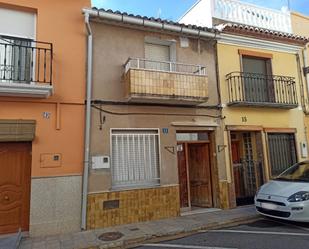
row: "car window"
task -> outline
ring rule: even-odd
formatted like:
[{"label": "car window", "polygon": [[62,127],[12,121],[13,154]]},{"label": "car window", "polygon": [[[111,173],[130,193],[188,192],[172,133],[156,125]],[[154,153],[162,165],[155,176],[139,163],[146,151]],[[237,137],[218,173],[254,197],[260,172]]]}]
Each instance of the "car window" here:
[{"label": "car window", "polygon": [[277,177],[275,180],[292,181],[309,182],[309,163],[299,163],[289,168]]}]

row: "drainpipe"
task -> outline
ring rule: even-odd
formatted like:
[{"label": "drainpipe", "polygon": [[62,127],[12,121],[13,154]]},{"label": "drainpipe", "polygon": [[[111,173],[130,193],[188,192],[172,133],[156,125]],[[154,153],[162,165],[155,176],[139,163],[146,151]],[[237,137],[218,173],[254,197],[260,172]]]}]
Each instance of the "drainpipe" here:
[{"label": "drainpipe", "polygon": [[90,154],[90,139],[91,117],[91,104],[92,82],[92,33],[89,21],[89,14],[84,12],[85,18],[85,22],[88,35],[87,48],[87,84],[86,100],[85,135],[84,159],[83,183],[82,188],[82,208],[81,227],[82,231],[86,229],[87,212],[87,206],[88,184],[88,180],[89,168],[90,160],[89,162]]},{"label": "drainpipe", "polygon": [[[309,44],[308,42],[305,46],[305,48],[303,50],[303,55],[304,67],[308,67],[308,48]],[[306,80],[307,92],[309,88],[309,74],[308,72],[305,76]],[[308,95],[308,92],[307,93]]]}]

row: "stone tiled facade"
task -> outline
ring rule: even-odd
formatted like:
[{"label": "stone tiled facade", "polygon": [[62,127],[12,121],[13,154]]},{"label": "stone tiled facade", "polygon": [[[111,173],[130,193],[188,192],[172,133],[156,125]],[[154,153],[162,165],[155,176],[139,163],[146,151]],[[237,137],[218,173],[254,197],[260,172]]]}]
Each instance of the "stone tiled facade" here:
[{"label": "stone tiled facade", "polygon": [[[129,190],[123,191],[107,192],[96,194],[88,194],[88,200],[87,230],[88,229],[102,228],[116,225],[146,221],[158,219],[178,216],[180,208],[179,205],[179,189],[177,184],[173,186],[164,186],[155,188],[139,189]],[[113,201],[116,205],[113,207],[107,207],[107,201]]]},{"label": "stone tiled facade", "polygon": [[182,73],[164,72],[156,71],[152,71],[137,69],[130,69],[126,75],[126,85],[127,95],[132,97],[144,95],[145,96],[163,96],[168,97],[188,99],[204,101],[208,98],[208,77],[204,75],[193,75]]}]

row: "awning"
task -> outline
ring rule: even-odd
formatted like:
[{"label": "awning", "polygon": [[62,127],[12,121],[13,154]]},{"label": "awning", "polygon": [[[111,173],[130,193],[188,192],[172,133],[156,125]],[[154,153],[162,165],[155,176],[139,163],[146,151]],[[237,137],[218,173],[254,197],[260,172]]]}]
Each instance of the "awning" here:
[{"label": "awning", "polygon": [[0,142],[14,142],[29,141],[33,141],[35,137],[35,131],[36,121],[34,120],[1,120],[0,118]]}]

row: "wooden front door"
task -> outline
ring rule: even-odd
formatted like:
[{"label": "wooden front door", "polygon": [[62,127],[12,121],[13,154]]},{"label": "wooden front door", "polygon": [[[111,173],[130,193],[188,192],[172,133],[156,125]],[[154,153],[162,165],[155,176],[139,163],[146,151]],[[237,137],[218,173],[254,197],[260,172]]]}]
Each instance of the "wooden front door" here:
[{"label": "wooden front door", "polygon": [[240,198],[244,196],[244,190],[243,171],[243,166],[241,162],[240,151],[240,145],[239,141],[232,141],[231,144],[232,152],[233,172],[234,178],[235,192],[236,198]]},{"label": "wooden front door", "polygon": [[209,144],[205,143],[193,143],[188,145],[188,158],[189,170],[190,188],[191,206],[208,207],[212,207],[212,186],[211,182],[210,159],[210,155]]},{"label": "wooden front door", "polygon": [[30,198],[31,165],[31,143],[0,143],[0,234],[11,233],[17,232],[20,227],[24,231],[29,231],[29,220]]},{"label": "wooden front door", "polygon": [[188,175],[187,172],[186,153],[186,145],[183,143],[177,144],[178,167],[179,184],[180,198],[180,207],[182,208],[189,207],[188,185],[188,181],[187,179]]}]

